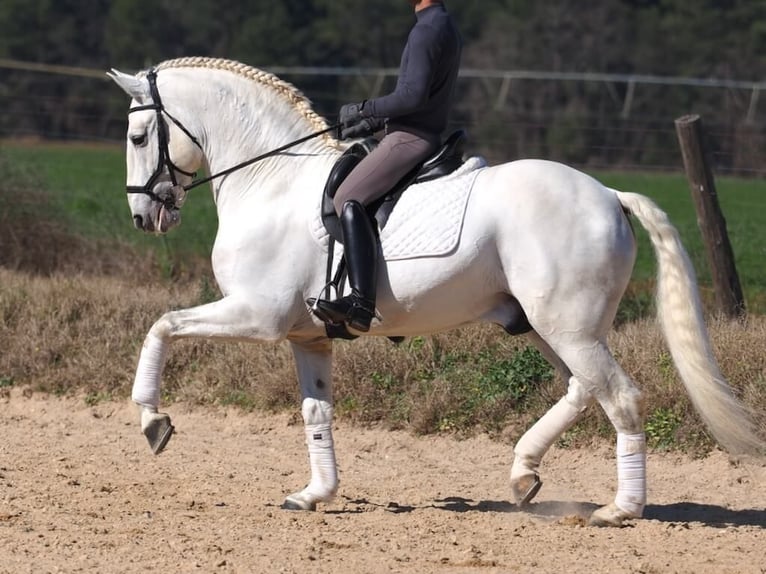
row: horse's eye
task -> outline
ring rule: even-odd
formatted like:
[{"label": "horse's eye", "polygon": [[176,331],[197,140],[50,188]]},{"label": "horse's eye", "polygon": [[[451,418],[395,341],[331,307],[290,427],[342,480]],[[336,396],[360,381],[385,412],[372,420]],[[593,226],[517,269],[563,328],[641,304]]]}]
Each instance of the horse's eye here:
[{"label": "horse's eye", "polygon": [[146,134],[144,133],[145,134],[135,135],[131,135],[130,138],[131,142],[136,146],[143,146],[146,142]]}]

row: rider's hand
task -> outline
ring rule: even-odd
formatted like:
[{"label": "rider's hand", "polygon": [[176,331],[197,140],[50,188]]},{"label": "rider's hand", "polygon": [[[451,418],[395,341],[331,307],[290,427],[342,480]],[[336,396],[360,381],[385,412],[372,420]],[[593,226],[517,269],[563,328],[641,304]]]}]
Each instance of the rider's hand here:
[{"label": "rider's hand", "polygon": [[384,127],[384,121],[376,118],[369,117],[361,119],[358,123],[345,128],[341,128],[340,133],[340,139],[343,140],[354,138],[358,138],[370,136]]},{"label": "rider's hand", "polygon": [[342,129],[349,128],[359,123],[364,119],[363,110],[364,102],[360,103],[356,103],[346,104],[341,107],[339,114],[339,123]]}]

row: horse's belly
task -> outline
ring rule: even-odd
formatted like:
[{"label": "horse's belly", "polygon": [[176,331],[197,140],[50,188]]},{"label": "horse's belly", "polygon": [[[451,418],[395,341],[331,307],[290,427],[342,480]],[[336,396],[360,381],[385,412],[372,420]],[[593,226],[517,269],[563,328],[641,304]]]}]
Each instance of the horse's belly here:
[{"label": "horse's belly", "polygon": [[473,245],[466,249],[461,249],[449,257],[416,259],[390,262],[386,265],[383,280],[379,282],[378,309],[383,320],[381,325],[387,333],[406,335],[444,330],[476,321],[498,304],[498,298],[505,292],[502,271],[488,244],[484,250]]}]

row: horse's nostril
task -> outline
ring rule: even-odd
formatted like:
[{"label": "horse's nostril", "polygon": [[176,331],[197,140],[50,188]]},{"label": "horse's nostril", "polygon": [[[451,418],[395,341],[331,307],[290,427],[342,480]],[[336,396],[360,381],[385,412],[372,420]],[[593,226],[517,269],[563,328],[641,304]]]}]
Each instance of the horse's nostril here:
[{"label": "horse's nostril", "polygon": [[133,217],[134,225],[136,229],[141,230],[143,229],[143,219],[141,215],[134,215]]}]

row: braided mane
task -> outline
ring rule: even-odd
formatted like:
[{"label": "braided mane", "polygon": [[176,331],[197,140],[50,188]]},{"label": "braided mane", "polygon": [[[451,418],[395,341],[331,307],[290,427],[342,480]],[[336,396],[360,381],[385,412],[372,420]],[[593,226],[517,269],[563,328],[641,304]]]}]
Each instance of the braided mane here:
[{"label": "braided mane", "polygon": [[[202,68],[228,71],[269,87],[288,100],[299,113],[306,119],[317,132],[328,128],[327,122],[313,110],[309,99],[298,89],[292,84],[279,78],[273,74],[236,61],[218,58],[200,57],[183,57],[162,62],[156,66],[156,70],[185,67],[190,68]],[[326,143],[336,148],[340,148],[339,142],[328,133],[322,136]]]}]

